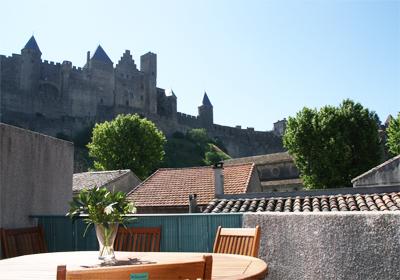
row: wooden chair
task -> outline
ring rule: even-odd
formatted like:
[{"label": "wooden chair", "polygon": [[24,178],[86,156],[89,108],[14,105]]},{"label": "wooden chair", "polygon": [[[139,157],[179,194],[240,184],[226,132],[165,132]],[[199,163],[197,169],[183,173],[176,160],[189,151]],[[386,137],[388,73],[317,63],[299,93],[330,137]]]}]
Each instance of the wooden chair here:
[{"label": "wooden chair", "polygon": [[159,252],[160,250],[161,227],[145,228],[131,228],[119,227],[116,238],[114,246],[114,250],[119,251],[124,251],[147,252]]},{"label": "wooden chair", "polygon": [[38,226],[38,227],[23,228],[15,229],[2,229],[1,234],[1,241],[3,257],[7,258],[30,254],[43,253],[47,253],[47,248],[46,243],[44,237],[44,232],[42,227]]},{"label": "wooden chair", "polygon": [[[94,268],[79,270],[74,270],[68,271],[65,266],[57,266],[57,280],[122,280],[137,279],[132,277],[133,274],[142,274],[143,279],[200,279],[211,280],[212,268],[212,256],[209,255],[197,260],[189,260],[184,262],[165,264],[156,264],[134,265]],[[148,278],[144,277],[146,273]]]},{"label": "wooden chair", "polygon": [[258,257],[258,254],[260,242],[260,227],[256,225],[256,228],[223,228],[222,229],[220,225],[217,230],[216,238],[215,239],[213,253],[219,253],[236,254],[249,256]]}]

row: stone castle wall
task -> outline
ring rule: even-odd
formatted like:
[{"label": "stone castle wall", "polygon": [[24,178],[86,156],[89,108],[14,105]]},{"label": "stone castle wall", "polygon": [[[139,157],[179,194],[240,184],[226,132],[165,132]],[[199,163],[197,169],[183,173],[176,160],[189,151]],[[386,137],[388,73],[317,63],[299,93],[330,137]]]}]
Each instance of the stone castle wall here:
[{"label": "stone castle wall", "polygon": [[173,92],[157,87],[157,59],[156,54],[150,53],[141,56],[141,64],[139,70],[129,51],[125,51],[115,67],[100,45],[92,57],[88,54],[87,61],[83,68],[74,66],[68,61],[57,63],[41,59],[41,53],[33,37],[21,51],[21,54],[14,54],[10,57],[0,56],[0,121],[53,136],[62,135],[72,138],[81,131],[90,127],[95,123],[113,119],[117,114],[137,113],[152,120],[165,134],[170,135],[177,131],[184,132],[192,128],[206,128],[210,136],[221,139],[232,156],[247,156],[282,151],[282,144],[281,137],[272,132],[258,132],[251,128],[243,129],[213,124],[213,108],[207,97],[208,104],[204,104],[199,107],[199,116],[193,116],[177,112],[177,98]]}]

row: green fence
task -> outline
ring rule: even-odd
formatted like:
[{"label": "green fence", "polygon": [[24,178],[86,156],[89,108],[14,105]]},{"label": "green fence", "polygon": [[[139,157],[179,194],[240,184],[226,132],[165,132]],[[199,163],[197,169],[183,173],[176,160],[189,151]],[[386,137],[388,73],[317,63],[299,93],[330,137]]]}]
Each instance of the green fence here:
[{"label": "green fence", "polygon": [[[211,252],[217,228],[220,224],[223,227],[242,227],[242,214],[177,214],[175,215],[137,215],[135,220],[128,225],[128,227],[156,227],[161,226],[161,251],[166,252]],[[92,226],[83,238],[83,234],[86,226],[82,219],[76,219],[73,223],[69,217],[61,216],[50,216],[33,216],[38,219],[38,224],[43,226],[48,247],[50,252],[63,251],[75,251],[98,250],[98,243]]]}]

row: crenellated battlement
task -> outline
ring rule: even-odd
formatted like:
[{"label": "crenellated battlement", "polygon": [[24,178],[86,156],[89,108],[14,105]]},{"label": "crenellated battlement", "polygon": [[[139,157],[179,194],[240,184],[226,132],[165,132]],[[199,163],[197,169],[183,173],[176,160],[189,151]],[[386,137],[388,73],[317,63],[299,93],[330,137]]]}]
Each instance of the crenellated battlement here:
[{"label": "crenellated battlement", "polygon": [[82,67],[72,66],[72,71],[79,73],[82,73],[83,72],[83,68]]},{"label": "crenellated battlement", "polygon": [[[72,137],[81,130],[95,123],[113,119],[118,114],[129,114],[136,113],[153,120],[166,135],[172,135],[175,131],[185,132],[193,128],[206,128],[211,138],[217,138],[222,140],[231,156],[246,156],[281,151],[282,147],[280,133],[285,129],[285,121],[279,121],[274,124],[274,131],[256,131],[251,127],[243,128],[239,126],[233,127],[215,124],[213,118],[213,106],[205,92],[203,102],[199,109],[198,116],[177,112],[177,98],[172,90],[167,91],[157,86],[157,54],[149,52],[140,57],[140,70],[138,69],[130,51],[126,50],[115,66],[104,50],[99,46],[93,56],[87,53],[87,60],[84,67],[74,66],[72,62],[65,59],[62,63],[41,59],[42,54],[36,43],[22,49],[21,54],[13,54],[9,57],[0,54],[1,65],[0,82],[2,95],[1,112],[1,121],[9,121],[15,125],[50,134],[54,136],[61,132]],[[31,42],[36,40],[32,37]]]},{"label": "crenellated battlement", "polygon": [[226,133],[230,135],[234,135],[238,136],[245,135],[254,135],[263,136],[263,135],[271,133],[273,131],[255,131],[253,127],[247,127],[246,129],[242,129],[241,126],[237,126],[233,127],[214,124],[211,129],[215,131],[215,132]]},{"label": "crenellated battlement", "polygon": [[179,112],[177,112],[177,120],[179,124],[186,125],[194,127],[200,127],[200,122],[197,116],[195,116]]}]

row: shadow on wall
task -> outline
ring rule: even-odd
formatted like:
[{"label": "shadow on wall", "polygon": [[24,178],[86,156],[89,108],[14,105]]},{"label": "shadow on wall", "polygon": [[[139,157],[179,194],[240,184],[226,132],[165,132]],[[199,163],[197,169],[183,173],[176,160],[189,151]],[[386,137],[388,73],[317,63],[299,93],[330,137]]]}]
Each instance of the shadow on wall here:
[{"label": "shadow on wall", "polygon": [[0,123],[0,227],[7,228],[12,228],[25,227],[34,225],[33,220],[29,218],[29,215],[40,214],[65,214],[72,196],[73,150],[73,143],[61,140],[23,129]]}]

